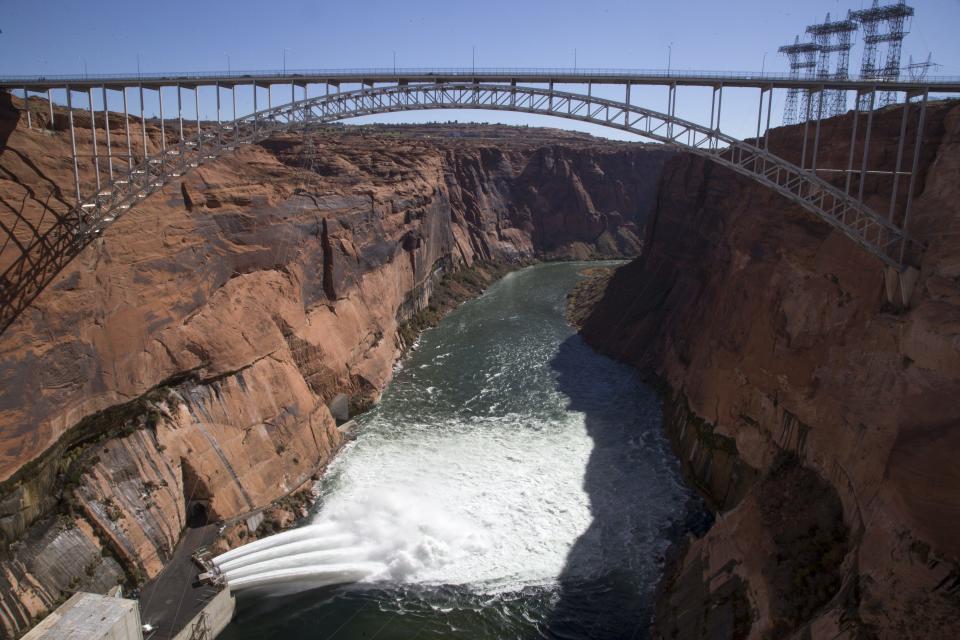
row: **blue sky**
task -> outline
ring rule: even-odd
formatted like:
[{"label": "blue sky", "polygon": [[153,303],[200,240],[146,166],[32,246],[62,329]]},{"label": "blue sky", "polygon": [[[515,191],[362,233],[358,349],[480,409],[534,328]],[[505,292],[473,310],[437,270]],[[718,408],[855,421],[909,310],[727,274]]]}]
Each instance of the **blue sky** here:
[{"label": "blue sky", "polygon": [[[349,2],[167,0],[162,3],[107,0],[0,0],[0,75],[136,72],[138,56],[142,72],[220,70],[229,66],[234,70],[280,69],[285,51],[287,69],[370,67],[392,67],[395,52],[398,67],[469,66],[475,49],[477,67],[573,67],[575,51],[578,67],[665,68],[669,59],[673,69],[786,71],[786,60],[775,51],[829,11],[835,17],[869,4],[869,0],[752,0],[655,2],[610,0],[601,2],[583,0],[458,2],[365,0]],[[960,76],[960,40],[955,33],[960,21],[960,0],[910,0],[918,12],[904,46],[903,60],[925,58],[929,51],[942,67],[936,74]],[[506,122],[572,127],[572,123],[538,116],[450,111],[386,116],[380,121],[465,120]],[[756,90],[725,95],[723,129],[740,135],[756,127]],[[678,115],[706,120],[701,93],[680,91]],[[635,102],[664,110],[666,89],[634,94]],[[851,71],[859,70],[860,43],[853,50]],[[210,116],[213,101],[207,98],[201,107]],[[240,96],[241,109],[250,100]],[[603,130],[579,126],[597,134]]]}]

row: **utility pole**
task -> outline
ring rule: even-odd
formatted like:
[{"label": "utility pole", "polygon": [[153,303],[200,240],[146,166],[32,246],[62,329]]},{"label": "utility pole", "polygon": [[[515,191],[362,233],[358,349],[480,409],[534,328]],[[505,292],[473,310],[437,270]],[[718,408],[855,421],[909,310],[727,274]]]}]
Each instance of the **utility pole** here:
[{"label": "utility pole", "polygon": [[672,57],[672,48],[673,42],[668,43],[668,60],[667,75],[670,76]]},{"label": "utility pole", "polygon": [[[914,8],[905,4],[904,0],[900,0],[888,5],[879,5],[878,0],[873,0],[872,5],[869,9],[848,12],[848,19],[859,24],[864,33],[864,45],[860,79],[873,79],[885,82],[898,80],[900,72],[900,62],[903,39],[908,31],[906,21],[914,16]],[[896,101],[895,92],[881,91],[877,103],[881,107]],[[877,67],[878,49],[884,42],[887,46],[886,62],[882,68]],[[870,98],[866,95],[861,95],[859,107],[862,110],[868,107]]]},{"label": "utility pole", "polygon": [[474,45],[472,48],[472,72],[475,76],[475,68],[476,70],[475,63],[475,51],[476,47]]},{"label": "utility pole", "polygon": [[[857,30],[857,24],[849,19],[832,21],[828,12],[824,22],[807,26],[806,32],[811,35],[812,41],[819,46],[816,77],[823,79],[848,79],[849,54],[852,44],[852,34]],[[815,110],[819,111],[819,101],[824,100],[823,115],[829,118],[846,112],[847,93],[843,90],[828,90],[816,99],[818,105]],[[836,57],[836,71],[831,73],[831,60]]]},{"label": "utility pole", "polygon": [[[797,35],[793,43],[779,47],[778,52],[786,55],[789,61],[791,79],[804,79],[812,77],[817,64],[815,58],[820,48],[818,44],[810,42],[801,43]],[[792,124],[807,121],[809,112],[809,92],[794,87],[788,90],[784,105],[783,124]]]}]

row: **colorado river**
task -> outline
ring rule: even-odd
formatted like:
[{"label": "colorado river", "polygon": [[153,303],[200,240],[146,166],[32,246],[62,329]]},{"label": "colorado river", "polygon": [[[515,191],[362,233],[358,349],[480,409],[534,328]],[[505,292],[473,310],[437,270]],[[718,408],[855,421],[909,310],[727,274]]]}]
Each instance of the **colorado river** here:
[{"label": "colorado river", "polygon": [[287,586],[263,593],[241,593],[237,617],[222,637],[226,640],[324,638],[647,638],[654,591],[668,544],[702,518],[702,508],[684,483],[662,431],[660,401],[631,368],[594,353],[564,321],[565,298],[585,264],[560,263],[537,266],[508,275],[479,298],[465,304],[421,337],[419,346],[403,363],[378,406],[360,418],[359,435],[335,461],[323,482],[321,498],[309,522],[342,542],[340,556],[367,573],[361,582],[294,592]]}]

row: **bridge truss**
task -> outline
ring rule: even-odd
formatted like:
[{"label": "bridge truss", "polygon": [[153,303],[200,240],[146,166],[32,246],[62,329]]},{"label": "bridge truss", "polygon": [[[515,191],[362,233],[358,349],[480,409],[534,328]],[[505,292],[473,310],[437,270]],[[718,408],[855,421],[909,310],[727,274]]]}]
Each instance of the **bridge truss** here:
[{"label": "bridge truss", "polygon": [[[253,144],[277,133],[298,130],[362,116],[405,111],[441,109],[479,109],[548,115],[615,128],[706,157],[762,184],[827,222],[892,269],[903,270],[908,239],[905,233],[920,153],[926,104],[931,89],[960,92],[960,83],[899,86],[906,98],[896,163],[892,171],[868,171],[892,176],[893,194],[886,217],[866,206],[863,192],[874,112],[866,112],[860,169],[854,167],[854,151],[861,114],[855,111],[845,189],[818,177],[817,159],[821,117],[814,122],[812,154],[807,152],[811,123],[804,124],[802,153],[799,166],[768,151],[772,91],[797,85],[820,96],[829,91],[854,89],[859,99],[877,93],[878,87],[853,80],[822,82],[728,79],[732,86],[755,86],[760,90],[755,139],[743,141],[720,131],[724,83],[712,77],[587,77],[587,94],[557,90],[553,78],[567,79],[562,73],[545,75],[538,86],[518,83],[516,73],[509,82],[498,76],[443,77],[430,73],[412,78],[396,75],[379,85],[373,73],[323,81],[338,91],[296,101],[297,86],[307,95],[308,78],[289,79],[291,102],[257,110],[257,87],[271,87],[272,81],[222,80],[229,89],[235,117],[237,88],[249,87],[253,92],[254,112],[220,122],[221,79],[216,79],[218,122],[200,122],[198,93],[206,81],[151,80],[160,100],[161,149],[136,157],[132,152],[126,90],[139,89],[142,122],[144,79],[103,81],[83,80],[80,91],[88,92],[91,122],[95,123],[94,90],[104,92],[102,119],[109,119],[107,89],[123,92],[126,154],[113,151],[107,126],[104,152],[98,156],[97,126],[92,127],[96,188],[92,194],[82,194],[71,97],[77,88],[65,85],[77,203],[68,213],[57,215],[56,224],[25,239],[4,224],[0,230],[3,251],[18,252],[0,276],[0,331],[4,331],[71,259],[105,230],[118,216],[180,176],[243,145]],[[713,88],[709,124],[695,123],[675,116],[677,87],[693,85]],[[667,112],[660,112],[631,103],[630,88],[645,82],[668,87]],[[903,171],[907,121],[915,98],[919,105],[911,171]],[[593,83],[624,84],[625,97],[623,101],[593,96]],[[185,134],[182,91],[193,92],[196,121],[193,135]],[[162,87],[177,89],[177,119],[168,121],[163,118]],[[52,121],[54,112],[49,81],[36,78],[22,93],[46,91]],[[909,177],[905,209],[894,216],[900,181]],[[339,91],[344,80],[357,82],[359,89]],[[851,190],[851,177],[859,174],[859,191]],[[0,89],[12,82],[0,79]],[[143,149],[148,149],[144,126]]]}]

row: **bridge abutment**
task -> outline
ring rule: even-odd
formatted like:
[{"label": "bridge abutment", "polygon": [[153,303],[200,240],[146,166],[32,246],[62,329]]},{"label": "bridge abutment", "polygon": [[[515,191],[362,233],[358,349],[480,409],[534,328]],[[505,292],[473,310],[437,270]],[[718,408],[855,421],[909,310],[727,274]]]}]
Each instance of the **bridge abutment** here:
[{"label": "bridge abutment", "polygon": [[909,266],[902,269],[886,266],[884,273],[886,302],[902,309],[908,309],[919,277],[919,269]]}]

